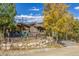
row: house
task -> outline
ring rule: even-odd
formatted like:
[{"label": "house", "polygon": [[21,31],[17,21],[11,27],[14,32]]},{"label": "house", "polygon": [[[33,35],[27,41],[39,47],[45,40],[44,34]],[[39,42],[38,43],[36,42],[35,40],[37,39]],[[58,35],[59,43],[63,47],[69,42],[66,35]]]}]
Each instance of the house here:
[{"label": "house", "polygon": [[28,24],[23,24],[19,23],[16,25],[16,29],[12,31],[9,32],[9,36],[7,37],[39,37],[44,35],[45,34],[45,30],[42,23],[38,23]]},{"label": "house", "polygon": [[38,35],[43,33],[44,31],[45,33],[45,28],[44,28],[42,23],[37,23],[39,24],[34,23],[32,24],[17,24],[17,28],[21,31],[22,31],[22,34],[24,31],[25,34],[23,35],[27,35],[26,34],[30,37],[36,37]]}]

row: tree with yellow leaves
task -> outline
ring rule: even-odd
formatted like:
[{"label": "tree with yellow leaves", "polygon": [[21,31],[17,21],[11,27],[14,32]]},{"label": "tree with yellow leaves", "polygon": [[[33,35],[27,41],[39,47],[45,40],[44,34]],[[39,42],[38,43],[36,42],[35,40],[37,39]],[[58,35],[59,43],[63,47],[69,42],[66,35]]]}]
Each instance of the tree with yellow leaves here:
[{"label": "tree with yellow leaves", "polygon": [[[59,3],[55,3],[51,4],[47,3],[49,4],[45,4],[44,7],[44,27],[45,27],[48,34],[54,37],[55,35],[57,42],[59,39],[59,37],[64,37],[64,35],[67,40],[67,38],[69,33],[72,33],[73,26],[75,25],[74,20],[72,15],[67,11],[68,7],[66,4]],[[51,34],[54,33],[53,35]]]}]

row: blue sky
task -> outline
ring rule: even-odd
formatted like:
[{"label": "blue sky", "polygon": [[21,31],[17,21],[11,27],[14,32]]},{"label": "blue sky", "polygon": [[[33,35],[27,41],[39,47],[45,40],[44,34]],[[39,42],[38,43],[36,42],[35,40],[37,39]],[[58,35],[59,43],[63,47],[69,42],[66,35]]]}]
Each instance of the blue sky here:
[{"label": "blue sky", "polygon": [[68,11],[76,17],[79,17],[79,3],[70,3],[66,5],[69,5]]},{"label": "blue sky", "polygon": [[[42,15],[43,9],[43,4],[41,3],[17,3],[16,6],[17,15]],[[74,16],[79,17],[79,3],[69,3],[66,5],[69,5],[68,11],[72,13]]]},{"label": "blue sky", "polygon": [[17,15],[42,15],[43,9],[43,4],[39,3],[17,3],[16,6]]}]

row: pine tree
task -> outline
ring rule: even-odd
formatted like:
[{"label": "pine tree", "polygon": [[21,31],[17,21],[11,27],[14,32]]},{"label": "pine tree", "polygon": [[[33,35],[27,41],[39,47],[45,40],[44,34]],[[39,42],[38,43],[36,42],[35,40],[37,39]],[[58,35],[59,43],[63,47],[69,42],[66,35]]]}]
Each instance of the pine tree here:
[{"label": "pine tree", "polygon": [[0,6],[0,29],[3,33],[7,33],[6,32],[7,29],[11,29],[15,27],[14,20],[14,16],[16,15],[15,4],[11,3],[1,3]]}]

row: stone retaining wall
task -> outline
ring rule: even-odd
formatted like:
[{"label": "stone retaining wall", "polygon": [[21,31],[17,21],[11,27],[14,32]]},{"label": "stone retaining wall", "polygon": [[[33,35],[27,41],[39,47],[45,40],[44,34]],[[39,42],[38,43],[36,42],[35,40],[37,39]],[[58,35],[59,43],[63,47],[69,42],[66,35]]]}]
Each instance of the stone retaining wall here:
[{"label": "stone retaining wall", "polygon": [[0,49],[3,50],[7,50],[14,49],[12,50],[21,49],[30,49],[43,48],[47,48],[54,45],[54,40],[51,38],[46,39],[42,39],[42,41],[39,37],[39,39],[36,40],[36,39],[27,40],[22,42],[13,43],[9,43],[3,44],[5,43],[1,44],[0,45]]}]

